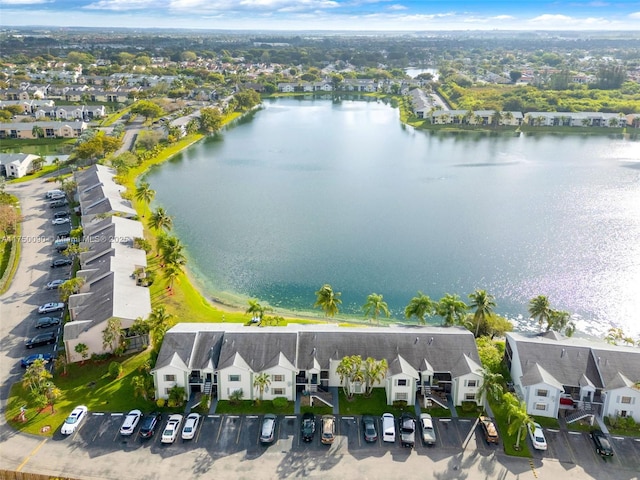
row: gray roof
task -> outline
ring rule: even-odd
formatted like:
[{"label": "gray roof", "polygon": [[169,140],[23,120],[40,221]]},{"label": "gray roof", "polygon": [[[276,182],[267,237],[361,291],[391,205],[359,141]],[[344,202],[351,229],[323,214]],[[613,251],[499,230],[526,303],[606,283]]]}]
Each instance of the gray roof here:
[{"label": "gray roof", "polygon": [[420,327],[352,328],[331,325],[301,325],[293,324],[283,327],[248,328],[238,324],[202,324],[180,323],[167,332],[155,368],[159,369],[173,361],[175,352],[190,369],[202,369],[207,364],[210,354],[214,368],[221,369],[244,362],[254,371],[261,371],[288,362],[302,371],[318,367],[328,371],[330,359],[338,360],[347,355],[360,355],[364,358],[386,359],[390,366],[390,373],[411,373],[431,368],[436,372],[450,372],[455,377],[474,371],[481,365],[472,333],[462,328]]},{"label": "gray roof", "polygon": [[634,383],[640,381],[640,349],[632,347],[618,347],[617,349],[593,348],[593,361],[598,367],[602,375],[602,380],[605,387],[609,388],[608,384],[616,379],[617,374],[621,373]]},{"label": "gray roof", "polygon": [[543,383],[554,386],[562,391],[563,385],[548,372],[542,367],[539,364],[535,363],[526,370],[524,375],[520,379],[523,386],[528,386]]},{"label": "gray roof", "polygon": [[234,364],[236,353],[240,355],[253,371],[261,371],[279,365],[281,352],[292,365],[296,365],[296,349],[297,337],[296,332],[287,332],[283,330],[281,333],[267,332],[261,329],[254,329],[243,332],[229,332],[225,333],[223,342],[221,347],[218,368],[223,369]]},{"label": "gray roof", "polygon": [[360,355],[363,359],[369,357],[391,361],[399,354],[417,371],[427,361],[436,372],[455,372],[461,358],[465,354],[478,364],[480,363],[473,335],[465,329],[428,327],[408,327],[391,330],[379,328],[364,328],[330,332],[319,331],[315,332],[300,332],[298,363],[299,369],[311,369],[316,359],[322,369],[329,369],[329,359],[338,360],[347,355]]}]

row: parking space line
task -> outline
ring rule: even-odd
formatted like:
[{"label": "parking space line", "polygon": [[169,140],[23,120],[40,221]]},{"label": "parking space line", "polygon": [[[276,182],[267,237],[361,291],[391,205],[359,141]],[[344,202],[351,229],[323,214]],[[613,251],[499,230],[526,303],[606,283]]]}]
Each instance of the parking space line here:
[{"label": "parking space line", "polygon": [[113,417],[123,416],[123,413],[111,413],[110,415]]},{"label": "parking space line", "polygon": [[92,415],[95,416],[103,416],[106,414],[103,412],[92,412]]},{"label": "parking space line", "polygon": [[288,419],[294,419],[298,417],[295,415],[288,415],[283,418]]},{"label": "parking space line", "polygon": [[220,434],[222,429],[222,424],[224,420],[225,419],[222,419],[219,426],[218,432],[216,436],[216,443],[220,442],[219,441]]},{"label": "parking space line", "polygon": [[247,415],[246,418],[251,419],[255,419],[259,417],[256,415]]},{"label": "parking space line", "polygon": [[567,432],[571,435],[581,435],[581,432],[568,431],[570,432]]},{"label": "parking space line", "polygon": [[547,428],[546,430],[550,432],[557,433],[559,433],[559,430],[555,429],[553,429]]},{"label": "parking space line", "polygon": [[207,415],[208,418],[220,418],[220,415]]},{"label": "parking space line", "polygon": [[611,437],[617,440],[624,440],[624,437],[619,437],[613,436],[615,437]]},{"label": "parking space line", "polygon": [[[234,443],[238,444],[241,431],[242,431],[243,418],[240,418],[240,425],[238,426],[238,430],[236,440],[236,442]],[[238,418],[237,416],[236,418]]]}]

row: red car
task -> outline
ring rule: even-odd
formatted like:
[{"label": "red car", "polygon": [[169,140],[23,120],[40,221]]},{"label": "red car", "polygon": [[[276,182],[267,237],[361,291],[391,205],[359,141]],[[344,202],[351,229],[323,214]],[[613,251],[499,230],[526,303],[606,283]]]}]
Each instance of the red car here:
[{"label": "red car", "polygon": [[561,405],[574,406],[574,403],[573,399],[569,396],[561,396],[560,399],[560,403]]}]

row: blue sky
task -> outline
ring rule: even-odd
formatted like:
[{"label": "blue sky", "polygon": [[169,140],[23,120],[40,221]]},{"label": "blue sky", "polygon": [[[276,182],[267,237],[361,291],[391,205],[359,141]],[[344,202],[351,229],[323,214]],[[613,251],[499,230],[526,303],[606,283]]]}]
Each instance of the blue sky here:
[{"label": "blue sky", "polygon": [[150,27],[268,30],[382,30],[386,31],[445,30],[640,30],[640,0],[410,0],[0,0],[0,23],[1,27],[31,25],[109,27]]}]

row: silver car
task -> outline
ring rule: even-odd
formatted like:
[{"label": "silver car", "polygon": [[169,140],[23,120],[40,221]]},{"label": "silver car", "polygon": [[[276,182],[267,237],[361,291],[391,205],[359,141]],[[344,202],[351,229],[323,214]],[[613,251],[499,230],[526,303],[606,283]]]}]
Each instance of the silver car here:
[{"label": "silver car", "polygon": [[419,418],[420,422],[420,426],[423,444],[428,445],[434,445],[436,442],[436,433],[434,428],[432,419],[431,415],[426,413],[422,413]]}]

